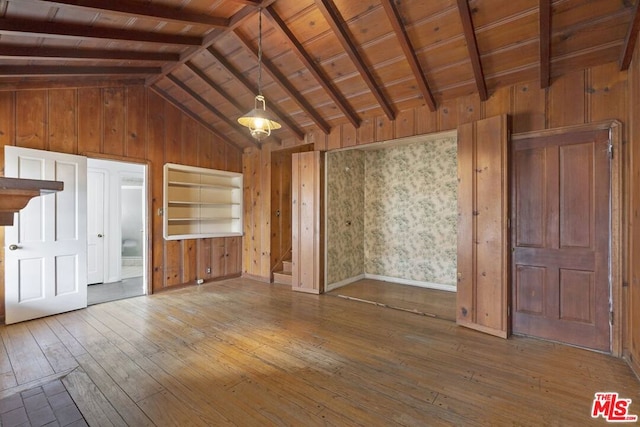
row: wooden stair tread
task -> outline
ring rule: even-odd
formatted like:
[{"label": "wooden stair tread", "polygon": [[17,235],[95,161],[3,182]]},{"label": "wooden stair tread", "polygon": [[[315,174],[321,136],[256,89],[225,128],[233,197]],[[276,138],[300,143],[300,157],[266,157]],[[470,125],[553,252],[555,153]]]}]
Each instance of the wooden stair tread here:
[{"label": "wooden stair tread", "polygon": [[275,283],[286,284],[291,285],[292,281],[292,272],[290,271],[286,271],[282,271],[274,272],[273,275],[273,282]]}]

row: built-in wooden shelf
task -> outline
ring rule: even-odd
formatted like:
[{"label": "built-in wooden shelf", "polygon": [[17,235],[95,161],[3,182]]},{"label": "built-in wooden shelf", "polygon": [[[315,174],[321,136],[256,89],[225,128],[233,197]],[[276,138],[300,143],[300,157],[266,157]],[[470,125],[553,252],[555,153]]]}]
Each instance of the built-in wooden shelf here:
[{"label": "built-in wooden shelf", "polygon": [[39,180],[4,177],[0,177],[0,225],[5,226],[9,226],[13,225],[14,213],[24,208],[32,198],[42,195],[63,190],[64,183],[60,181]]},{"label": "built-in wooden shelf", "polygon": [[168,240],[241,236],[243,231],[242,215],[243,209],[243,176],[239,173],[167,163],[164,167],[164,211],[163,226],[164,238]]}]

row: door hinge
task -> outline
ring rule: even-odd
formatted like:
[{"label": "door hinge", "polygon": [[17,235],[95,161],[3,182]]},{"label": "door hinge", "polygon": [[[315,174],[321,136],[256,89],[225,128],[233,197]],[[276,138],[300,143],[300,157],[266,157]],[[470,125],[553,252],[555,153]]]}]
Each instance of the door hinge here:
[{"label": "door hinge", "polygon": [[614,312],[612,311],[611,310],[609,314],[610,320],[610,325],[613,325],[614,323]]},{"label": "door hinge", "polygon": [[611,141],[611,139],[608,143],[608,155],[610,159],[613,159],[613,149],[614,151],[613,145]]}]

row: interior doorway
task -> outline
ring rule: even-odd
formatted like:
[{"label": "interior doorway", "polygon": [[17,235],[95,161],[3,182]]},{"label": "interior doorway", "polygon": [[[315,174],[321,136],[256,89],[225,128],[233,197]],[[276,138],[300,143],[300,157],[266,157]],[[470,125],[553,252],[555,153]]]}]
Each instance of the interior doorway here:
[{"label": "interior doorway", "polygon": [[89,285],[87,295],[89,305],[120,299],[143,295],[147,294],[146,261],[146,199],[147,189],[145,165],[110,160],[88,159],[88,186],[90,190],[88,200],[88,254]]},{"label": "interior doorway", "polygon": [[275,272],[281,273],[279,277],[291,275],[286,270],[286,262],[291,260],[292,228],[291,196],[292,158],[293,153],[313,151],[313,144],[308,144],[288,149],[275,151],[271,153],[271,235],[271,276]]}]

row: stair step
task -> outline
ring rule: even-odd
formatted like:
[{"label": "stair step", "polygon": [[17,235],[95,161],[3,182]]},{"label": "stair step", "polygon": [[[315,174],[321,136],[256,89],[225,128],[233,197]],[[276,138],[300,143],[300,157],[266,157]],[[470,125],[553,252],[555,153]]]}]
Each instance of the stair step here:
[{"label": "stair step", "polygon": [[284,284],[291,285],[292,283],[292,272],[281,271],[279,272],[275,272],[273,273],[274,279],[274,283]]},{"label": "stair step", "polygon": [[283,271],[286,272],[292,272],[292,261],[290,260],[284,260],[283,263]]}]

